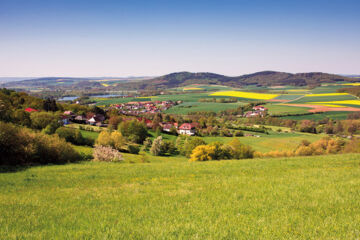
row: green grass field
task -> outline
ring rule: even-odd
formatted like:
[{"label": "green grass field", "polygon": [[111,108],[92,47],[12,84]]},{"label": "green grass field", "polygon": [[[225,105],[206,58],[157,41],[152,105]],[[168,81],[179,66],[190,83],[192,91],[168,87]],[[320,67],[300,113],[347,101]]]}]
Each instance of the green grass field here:
[{"label": "green grass field", "polygon": [[235,103],[222,103],[202,102],[185,102],[181,104],[173,107],[165,111],[165,113],[174,114],[187,114],[191,112],[204,111],[208,111],[217,112],[230,109],[234,109],[239,108],[237,107],[247,104],[239,102]]},{"label": "green grass field", "polygon": [[183,159],[159,158],[157,162],[140,164],[118,163],[96,163],[92,162],[54,166],[32,167],[19,172],[0,173],[0,235],[2,239],[358,239],[360,232],[360,207],[358,202],[360,195],[360,154],[270,159],[262,159],[190,163]]},{"label": "green grass field", "polygon": [[[251,133],[261,137],[239,137],[237,138],[240,142],[250,146],[255,150],[261,152],[266,152],[278,150],[280,151],[285,150],[295,150],[297,146],[301,143],[301,141],[306,139],[311,142],[321,139],[325,135],[320,134],[294,133],[284,133],[270,132],[270,134],[268,135],[260,133]],[[208,143],[219,141],[225,143],[230,141],[234,138],[228,137],[204,137],[203,139]]]},{"label": "green grass field", "polygon": [[106,99],[102,98],[97,98],[99,99],[94,98],[95,101],[97,106],[107,106],[113,104],[118,104],[130,102],[136,102],[147,101],[151,101],[151,98],[142,98],[138,97],[140,98],[110,98]]},{"label": "green grass field", "polygon": [[[265,126],[272,129],[269,134],[249,132],[244,131],[261,137],[236,137],[239,141],[252,147],[254,150],[262,152],[267,152],[275,150],[293,150],[300,144],[302,140],[307,140],[313,142],[320,139],[326,135],[320,134],[314,134],[295,132],[290,132],[291,130],[289,128],[273,126]],[[219,136],[215,137],[202,137],[205,142],[209,143],[217,141],[221,142],[226,143],[232,140],[232,137],[222,137]],[[83,136],[89,138],[96,139],[99,133],[86,131],[81,130]],[[176,141],[177,136],[164,133],[161,133],[162,137],[167,140]],[[81,153],[84,149],[84,153],[88,154],[88,147],[75,146]],[[149,131],[151,139],[155,139],[155,134],[153,131]],[[277,132],[276,129],[282,129],[283,132]],[[286,134],[285,131],[289,131]]]},{"label": "green grass field", "polygon": [[280,117],[284,119],[299,120],[317,120],[315,121],[321,120],[327,118],[335,120],[343,120],[347,119],[348,114],[352,112],[333,111],[329,112],[327,112],[315,114],[299,116],[292,116]]},{"label": "green grass field", "polygon": [[282,100],[286,100],[291,101],[289,100],[294,100],[303,96],[303,94],[283,94],[273,99]]},{"label": "green grass field", "polygon": [[269,111],[268,109],[269,114],[279,114],[296,113],[304,113],[308,112],[309,108],[310,109],[312,108],[300,107],[294,107],[285,105],[273,104],[266,104],[265,107],[269,109]]},{"label": "green grass field", "polygon": [[319,102],[329,102],[333,101],[350,100],[356,100],[357,98],[351,95],[342,95],[338,96],[306,96],[297,100],[293,101],[290,102],[293,103],[302,103]]},{"label": "green grass field", "polygon": [[96,140],[98,138],[99,132],[94,132],[82,130],[80,130],[81,133],[83,137],[92,139]]}]

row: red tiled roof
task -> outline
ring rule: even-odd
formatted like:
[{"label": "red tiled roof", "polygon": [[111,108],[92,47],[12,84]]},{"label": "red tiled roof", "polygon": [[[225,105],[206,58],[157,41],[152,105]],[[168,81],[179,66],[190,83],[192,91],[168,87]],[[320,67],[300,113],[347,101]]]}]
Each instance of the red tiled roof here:
[{"label": "red tiled roof", "polygon": [[186,123],[182,124],[179,128],[181,130],[190,130],[196,127],[192,124],[190,123]]},{"label": "red tiled roof", "polygon": [[38,112],[38,110],[31,108],[26,108],[25,111],[28,112]]}]

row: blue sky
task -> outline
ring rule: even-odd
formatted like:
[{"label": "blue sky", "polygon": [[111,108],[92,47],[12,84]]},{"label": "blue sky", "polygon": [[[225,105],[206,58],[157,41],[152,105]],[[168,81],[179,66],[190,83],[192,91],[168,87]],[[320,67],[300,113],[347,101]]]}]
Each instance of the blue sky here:
[{"label": "blue sky", "polygon": [[360,74],[360,2],[347,0],[315,0],[311,1],[289,0],[270,1],[260,0],[192,0],[132,0],[124,1],[60,0],[34,1],[0,0],[0,76],[149,76],[166,74],[174,71],[215,72],[232,76],[266,70],[273,70],[291,72],[304,72],[317,71],[350,74]]}]

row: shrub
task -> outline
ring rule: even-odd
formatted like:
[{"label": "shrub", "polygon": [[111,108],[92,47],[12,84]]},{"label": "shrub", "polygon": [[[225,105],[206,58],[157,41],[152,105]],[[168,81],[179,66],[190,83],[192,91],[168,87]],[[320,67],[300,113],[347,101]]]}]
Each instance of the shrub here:
[{"label": "shrub", "polygon": [[113,143],[110,132],[106,130],[101,132],[100,133],[96,141],[96,142],[98,145],[107,146],[113,146]]},{"label": "shrub", "polygon": [[231,148],[231,152],[232,158],[237,159],[253,158],[254,156],[254,152],[251,147],[243,144],[237,139],[233,139],[233,140],[228,143],[228,144]]},{"label": "shrub", "polygon": [[82,145],[86,143],[86,142],[81,133],[78,129],[74,129],[65,127],[61,127],[57,129],[55,133],[58,134],[59,137],[63,138],[68,142],[70,142],[77,145]]},{"label": "shrub", "polygon": [[240,137],[244,136],[244,133],[242,131],[238,130],[236,132],[235,130],[235,135],[236,137]]},{"label": "shrub", "polygon": [[[121,133],[117,131],[113,131],[110,136],[111,140],[110,141],[111,147],[112,145],[115,149],[119,150],[123,149],[124,145],[126,144],[126,140],[122,135]],[[102,137],[105,138],[105,136]],[[105,135],[108,136],[110,135]],[[109,143],[108,141],[107,144]]]},{"label": "shrub", "polygon": [[187,156],[185,157],[190,157],[191,154],[193,150],[194,149],[198,146],[202,145],[206,145],[206,143],[202,138],[196,137],[186,137],[183,143],[183,146],[180,146],[180,149],[178,148],[180,152],[180,154]]},{"label": "shrub", "polygon": [[138,154],[140,150],[140,147],[139,146],[134,144],[131,144],[127,146],[129,153],[134,154]]},{"label": "shrub", "polygon": [[204,145],[199,145],[192,151],[189,162],[190,161],[206,161],[213,160],[214,158],[215,152],[215,148],[214,146]]},{"label": "shrub", "polygon": [[224,159],[228,159],[232,158],[231,152],[231,148],[228,148],[230,147],[224,145],[223,143],[219,142],[215,142],[211,143],[207,146],[213,147],[214,152],[213,156],[212,156],[214,160]]},{"label": "shrub", "polygon": [[81,160],[81,156],[74,150],[70,144],[65,142],[65,140],[60,138],[56,135],[47,135],[37,132],[33,132],[28,129],[15,127],[13,124],[0,123],[0,164],[12,165],[27,164],[45,164],[50,163],[59,164]]},{"label": "shrub", "polygon": [[113,148],[108,146],[95,145],[93,156],[95,161],[115,162],[116,162],[124,160],[123,159],[122,155],[120,152]]},{"label": "shrub", "polygon": [[343,152],[348,153],[352,153],[352,152],[356,153],[360,153],[360,140],[358,139],[354,139],[352,140],[345,145]]},{"label": "shrub", "polygon": [[168,140],[163,140],[162,144],[161,145],[161,155],[163,155],[167,154],[171,155],[175,154],[177,150],[174,143],[172,141]]},{"label": "shrub", "polygon": [[293,151],[281,151],[275,150],[277,151],[271,151],[266,153],[256,152],[254,153],[254,157],[262,158],[263,157],[291,157],[295,155]]},{"label": "shrub", "polygon": [[152,145],[152,141],[151,138],[147,137],[143,143],[145,150],[149,150],[150,149]]},{"label": "shrub", "polygon": [[24,160],[25,148],[26,144],[24,144],[27,139],[22,139],[22,135],[20,133],[20,129],[14,126],[13,124],[0,122],[0,164],[15,165],[25,163]]}]

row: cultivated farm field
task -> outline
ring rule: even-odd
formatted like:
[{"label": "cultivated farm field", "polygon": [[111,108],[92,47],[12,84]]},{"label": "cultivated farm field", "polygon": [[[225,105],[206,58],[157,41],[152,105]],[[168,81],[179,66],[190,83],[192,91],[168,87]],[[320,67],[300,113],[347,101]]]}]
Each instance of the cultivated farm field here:
[{"label": "cultivated farm field", "polygon": [[216,161],[197,163],[189,163],[185,159],[158,157],[156,162],[139,164],[86,162],[77,164],[33,167],[16,172],[5,172],[0,175],[0,235],[5,239],[205,239],[355,239],[359,236],[360,222],[360,208],[358,202],[360,195],[360,158],[358,154],[311,157]]}]

